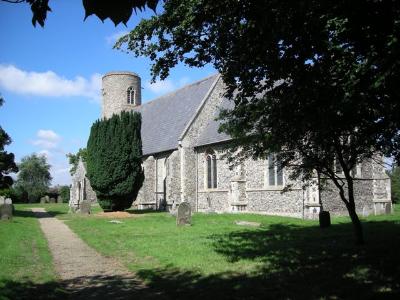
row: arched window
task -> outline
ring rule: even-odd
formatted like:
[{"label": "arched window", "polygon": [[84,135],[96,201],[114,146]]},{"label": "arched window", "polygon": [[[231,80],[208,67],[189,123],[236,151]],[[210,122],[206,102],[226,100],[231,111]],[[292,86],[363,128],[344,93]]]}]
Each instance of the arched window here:
[{"label": "arched window", "polygon": [[127,89],[127,103],[130,104],[136,104],[136,92],[132,86]]},{"label": "arched window", "polygon": [[268,185],[271,186],[282,186],[283,184],[283,171],[281,163],[276,154],[269,154],[268,157]]},{"label": "arched window", "polygon": [[217,162],[216,155],[214,154],[207,154],[206,159],[206,165],[207,173],[206,171],[207,179],[207,188],[217,188]]}]

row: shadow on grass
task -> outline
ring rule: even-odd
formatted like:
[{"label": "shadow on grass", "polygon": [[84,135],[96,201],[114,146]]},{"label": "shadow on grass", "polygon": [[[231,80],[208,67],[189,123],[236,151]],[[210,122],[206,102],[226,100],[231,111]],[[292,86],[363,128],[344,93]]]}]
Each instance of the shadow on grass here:
[{"label": "shadow on grass", "polygon": [[260,263],[258,269],[247,273],[243,270],[214,274],[206,276],[190,271],[185,271],[172,268],[139,271],[138,275],[153,287],[166,294],[172,299],[400,299],[400,267],[398,260],[400,245],[400,224],[395,222],[365,222],[364,226],[368,244],[361,247],[354,246],[351,224],[338,224],[326,229],[279,224],[271,226],[267,229],[236,232],[210,236],[214,250],[231,263],[256,260]]},{"label": "shadow on grass", "polygon": [[38,212],[33,213],[32,211],[28,210],[22,210],[16,209],[13,214],[13,216],[17,217],[34,218],[42,218],[55,217],[55,216],[64,214],[66,213],[62,211]]},{"label": "shadow on grass", "polygon": [[149,209],[142,210],[132,209],[128,209],[124,211],[127,212],[131,214],[138,215],[146,214],[153,213],[151,214],[158,213],[165,213],[166,211],[155,210]]},{"label": "shadow on grass", "polygon": [[191,299],[211,300],[216,299],[400,299],[400,266],[398,262],[400,243],[400,223],[393,221],[364,222],[367,245],[355,247],[351,224],[345,223],[334,225],[326,229],[283,224],[274,224],[267,228],[237,231],[226,234],[211,234],[209,237],[214,251],[221,255],[221,258],[233,264],[240,261],[242,268],[246,261],[258,261],[259,265],[258,269],[247,272],[239,267],[236,272],[228,272],[206,275],[189,270],[183,270],[170,267],[141,270],[137,273],[138,277],[148,283],[148,288],[142,287],[137,281],[128,280],[123,277],[107,277],[103,276],[85,277],[44,284],[20,283],[0,280],[0,296],[13,299]]},{"label": "shadow on grass", "polygon": [[57,282],[54,281],[41,284],[30,282],[19,282],[4,280],[0,280],[0,299],[77,299],[114,299],[165,299],[162,294],[157,293],[142,285],[132,278],[117,276],[93,276],[89,277],[80,277],[69,280],[64,280]]}]

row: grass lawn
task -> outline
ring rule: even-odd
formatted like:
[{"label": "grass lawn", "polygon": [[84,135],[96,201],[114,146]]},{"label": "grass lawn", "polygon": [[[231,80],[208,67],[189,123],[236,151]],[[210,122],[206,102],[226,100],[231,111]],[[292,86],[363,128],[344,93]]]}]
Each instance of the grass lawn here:
[{"label": "grass lawn", "polygon": [[[57,290],[56,275],[52,265],[52,257],[48,249],[47,242],[40,228],[39,222],[33,215],[32,211],[26,210],[29,206],[17,204],[12,221],[0,220],[0,299],[13,299],[22,298],[33,299],[39,295],[45,295],[50,289],[53,293],[48,297],[44,296],[41,298],[52,298],[56,299],[58,294]],[[29,287],[29,293],[26,292]]]},{"label": "grass lawn", "polygon": [[[64,299],[63,282],[58,281],[52,266],[52,259],[37,220],[28,209],[32,207],[43,207],[58,218],[63,220],[84,240],[102,254],[114,257],[119,260],[161,294],[173,299],[198,299],[202,298],[217,299],[316,299],[400,299],[400,267],[399,260],[400,238],[400,209],[396,209],[395,214],[387,216],[373,216],[363,219],[366,242],[365,246],[355,247],[351,223],[347,217],[334,218],[331,228],[320,229],[316,221],[304,221],[299,219],[248,214],[228,214],[216,215],[194,214],[192,226],[176,227],[174,218],[167,213],[149,212],[132,212],[133,218],[120,219],[121,224],[109,223],[110,219],[93,215],[88,217],[75,214],[68,214],[68,206],[64,204],[37,204],[33,205],[16,205],[16,212],[13,221],[0,221],[0,299]],[[261,228],[237,226],[235,220],[261,222]],[[94,213],[101,211],[99,207],[94,207]]]},{"label": "grass lawn", "polygon": [[[320,230],[316,221],[305,221],[291,218],[243,214],[228,214],[216,215],[194,214],[193,225],[186,227],[176,227],[174,218],[167,213],[150,213],[132,212],[134,217],[121,220],[121,224],[109,223],[110,219],[93,216],[87,217],[65,214],[65,208],[54,205],[47,208],[68,224],[83,240],[104,255],[112,256],[121,261],[130,269],[135,272],[151,286],[173,299],[203,298],[216,299],[243,299],[276,298],[306,299],[367,298],[396,298],[400,296],[400,267],[399,260],[400,238],[400,210],[389,216],[374,216],[363,219],[363,226],[367,245],[358,247],[354,245],[352,226],[347,217],[334,218],[332,227]],[[263,225],[259,228],[239,226],[234,223],[238,220],[259,222]]]}]

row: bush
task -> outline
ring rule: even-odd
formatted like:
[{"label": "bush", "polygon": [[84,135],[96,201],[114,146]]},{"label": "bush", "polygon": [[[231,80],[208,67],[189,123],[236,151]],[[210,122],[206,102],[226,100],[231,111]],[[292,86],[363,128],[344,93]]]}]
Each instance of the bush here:
[{"label": "bush", "polygon": [[93,189],[96,193],[100,206],[106,211],[114,211],[123,210],[130,207],[137,196],[138,192],[142,185],[144,178],[144,173],[141,165],[142,161],[142,145],[140,133],[141,127],[141,117],[139,113],[135,112],[123,112],[119,115],[113,115],[110,119],[97,121],[92,125],[87,147],[87,175]]},{"label": "bush", "polygon": [[11,198],[13,202],[18,202],[18,199],[15,190],[11,188],[0,189],[0,196],[3,196],[5,198]]}]

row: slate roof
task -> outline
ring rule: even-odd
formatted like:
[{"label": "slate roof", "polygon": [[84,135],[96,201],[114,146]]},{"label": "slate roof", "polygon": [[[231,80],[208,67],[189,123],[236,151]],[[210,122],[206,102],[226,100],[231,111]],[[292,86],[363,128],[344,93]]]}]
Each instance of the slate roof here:
[{"label": "slate roof", "polygon": [[183,87],[173,92],[143,104],[133,110],[140,112],[142,116],[142,124],[141,131],[143,150],[143,155],[147,155],[172,150],[178,148],[178,139],[194,116],[200,105],[215,81],[218,75],[213,75],[197,82]]},{"label": "slate roof", "polygon": [[[232,138],[230,136],[224,133],[218,133],[218,129],[221,123],[222,122],[218,120],[215,120],[219,114],[219,110],[217,110],[214,115],[209,118],[209,122],[208,123],[203,130],[196,144],[196,146],[200,146],[217,143],[229,140]],[[220,108],[228,109],[233,108],[233,102],[228,100],[229,99],[225,98],[222,101]]]}]

